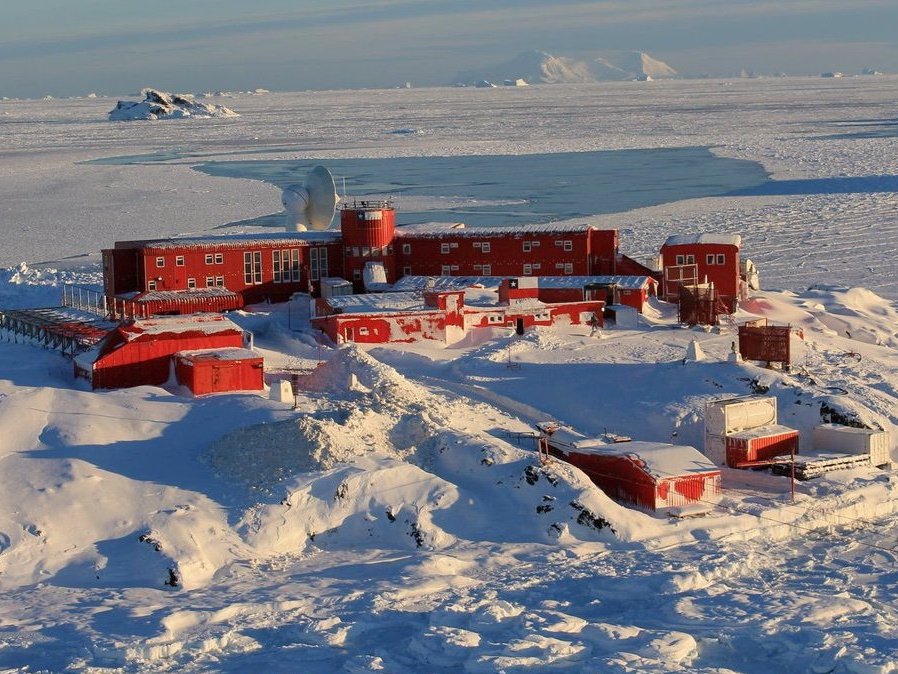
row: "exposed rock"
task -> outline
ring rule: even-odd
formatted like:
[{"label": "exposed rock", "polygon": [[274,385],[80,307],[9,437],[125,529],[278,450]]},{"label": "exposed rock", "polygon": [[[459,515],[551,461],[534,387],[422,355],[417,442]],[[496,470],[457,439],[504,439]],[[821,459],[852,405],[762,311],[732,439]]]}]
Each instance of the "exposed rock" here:
[{"label": "exposed rock", "polygon": [[144,100],[139,102],[127,101],[119,101],[114,109],[108,113],[111,121],[149,120],[194,117],[206,118],[215,117],[235,117],[240,115],[224,106],[197,102],[192,95],[166,93],[148,88],[140,92],[145,96]]}]

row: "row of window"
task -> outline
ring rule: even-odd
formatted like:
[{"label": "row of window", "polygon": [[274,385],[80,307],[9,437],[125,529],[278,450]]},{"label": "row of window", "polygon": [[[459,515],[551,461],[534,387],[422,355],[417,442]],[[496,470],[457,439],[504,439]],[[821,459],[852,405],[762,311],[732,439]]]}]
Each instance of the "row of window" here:
[{"label": "row of window", "polygon": [[[722,265],[726,264],[725,258],[725,254],[706,254],[706,265]],[[691,254],[686,255],[676,255],[676,265],[690,265],[695,264],[695,256]]]},{"label": "row of window", "polygon": [[[205,279],[205,287],[224,287],[224,276],[207,276]],[[187,278],[187,289],[195,289],[197,286],[197,280],[193,277]],[[157,290],[157,280],[149,280],[147,283],[147,291],[153,291]]]},{"label": "row of window", "polygon": [[[522,242],[522,251],[526,253],[532,251],[532,249],[540,246],[540,240],[526,240]],[[573,240],[556,240],[555,245],[563,248],[564,252],[569,252],[573,251]],[[440,254],[449,254],[451,250],[458,247],[457,243],[450,242],[440,244]],[[482,253],[491,253],[491,246],[490,242],[483,242],[475,241],[473,244],[475,248],[480,248]],[[410,244],[403,244],[403,254],[410,254],[411,250]]]},{"label": "row of window", "polygon": [[[389,256],[393,254],[393,248],[391,244],[383,248],[375,246],[373,247],[355,247],[345,246],[345,252],[346,256],[359,257],[369,257],[380,258],[383,251],[383,255]],[[409,248],[409,250],[404,252],[410,253],[410,245],[406,244]]]}]

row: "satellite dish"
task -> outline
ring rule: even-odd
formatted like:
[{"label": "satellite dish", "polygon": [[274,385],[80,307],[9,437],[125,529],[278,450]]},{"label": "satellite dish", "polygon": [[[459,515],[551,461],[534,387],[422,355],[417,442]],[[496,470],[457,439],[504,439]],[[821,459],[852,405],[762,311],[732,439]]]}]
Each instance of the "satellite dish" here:
[{"label": "satellite dish", "polygon": [[339,199],[336,193],[333,177],[326,167],[318,165],[306,177],[302,185],[293,185],[285,187],[282,193],[282,201],[286,214],[286,231],[324,230],[329,227],[334,216],[337,203]]}]

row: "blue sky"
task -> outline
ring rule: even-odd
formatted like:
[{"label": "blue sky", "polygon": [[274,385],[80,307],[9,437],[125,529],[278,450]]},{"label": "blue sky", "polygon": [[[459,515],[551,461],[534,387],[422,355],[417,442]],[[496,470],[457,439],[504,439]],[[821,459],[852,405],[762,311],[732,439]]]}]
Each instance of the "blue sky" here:
[{"label": "blue sky", "polygon": [[525,50],[541,49],[557,55],[585,58],[616,50],[641,49],[686,74],[730,75],[745,69],[763,73],[814,74],[831,69],[854,73],[865,67],[898,73],[898,2],[894,0],[622,0],[584,2],[565,0],[192,0],[3,0],[0,4],[0,96],[79,95],[89,93],[125,94],[149,86],[178,91],[264,88],[283,90],[393,86],[409,81],[422,85],[450,83],[457,72],[505,62]]}]

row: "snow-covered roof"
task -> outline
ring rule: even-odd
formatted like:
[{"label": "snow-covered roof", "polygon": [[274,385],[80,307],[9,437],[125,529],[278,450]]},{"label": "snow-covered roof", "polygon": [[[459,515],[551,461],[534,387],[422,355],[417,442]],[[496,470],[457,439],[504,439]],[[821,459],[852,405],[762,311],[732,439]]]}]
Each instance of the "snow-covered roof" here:
[{"label": "snow-covered roof", "polygon": [[404,276],[391,286],[390,292],[405,292],[414,290],[421,291],[431,282],[434,290],[440,291],[461,290],[472,287],[497,288],[504,277],[484,276]]},{"label": "snow-covered roof", "polygon": [[544,223],[522,224],[502,226],[468,226],[463,223],[453,223],[432,222],[404,225],[396,228],[396,237],[413,236],[417,238],[436,238],[449,236],[453,237],[484,238],[513,235],[583,232],[595,227],[588,223]]},{"label": "snow-covered roof", "polygon": [[669,478],[689,474],[719,472],[719,468],[698,450],[691,446],[684,446],[661,443],[645,442],[638,441],[610,445],[612,450],[619,454],[630,456],[642,461],[647,472],[659,479]]},{"label": "snow-covered roof", "polygon": [[119,331],[130,341],[145,335],[173,333],[200,332],[206,334],[214,334],[233,331],[242,332],[241,328],[221,314],[204,313],[198,314],[167,316],[160,316],[138,320],[131,324],[120,327]]},{"label": "snow-covered roof", "polygon": [[672,246],[702,244],[731,245],[740,248],[741,246],[741,236],[737,234],[723,234],[701,233],[699,234],[683,234],[670,236],[665,242],[664,246]]},{"label": "snow-covered roof", "polygon": [[255,244],[267,246],[281,246],[288,247],[313,243],[328,243],[340,240],[341,234],[339,230],[325,230],[319,231],[236,234],[223,236],[181,237],[175,237],[167,239],[116,242],[116,249],[129,248],[140,248],[148,250],[168,250],[189,247],[210,250],[249,246]]},{"label": "snow-covered roof", "polygon": [[598,276],[540,276],[538,282],[539,288],[548,289],[583,288],[588,285],[614,285],[623,289],[641,289],[656,281],[650,277],[646,276],[600,275]]},{"label": "snow-covered roof", "polygon": [[220,348],[180,351],[175,354],[177,357],[187,359],[195,362],[212,360],[217,361],[225,361],[254,360],[263,358],[260,354],[249,349],[233,347],[231,348]]},{"label": "snow-covered roof", "polygon": [[731,437],[737,439],[752,439],[777,436],[787,434],[794,434],[799,431],[783,425],[769,425],[767,426],[761,426],[736,432],[727,433],[727,437]]},{"label": "snow-covered roof", "polygon": [[327,298],[326,301],[332,308],[341,310],[345,313],[410,312],[415,311],[434,311],[435,308],[425,306],[423,297],[420,292],[394,292],[383,294],[363,294],[336,296]]},{"label": "snow-covered roof", "polygon": [[197,299],[209,299],[227,297],[238,297],[238,295],[234,292],[222,287],[209,287],[205,288],[200,288],[183,290],[149,291],[136,294],[132,299],[137,302],[166,301],[188,300]]},{"label": "snow-covered roof", "polygon": [[565,452],[627,457],[641,463],[646,472],[659,479],[674,477],[689,474],[715,472],[720,471],[717,466],[694,447],[642,441],[614,443],[598,438],[591,438],[564,426],[560,426],[550,435],[549,443]]}]

